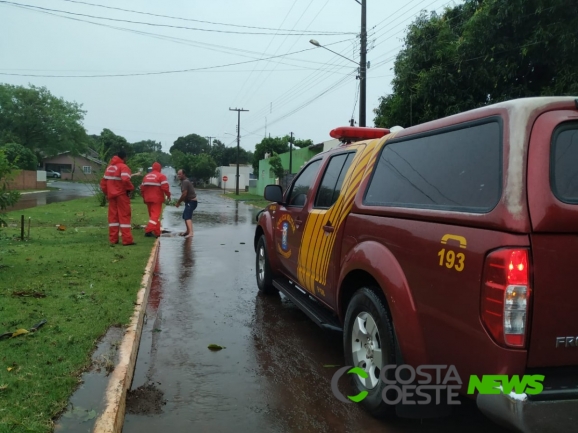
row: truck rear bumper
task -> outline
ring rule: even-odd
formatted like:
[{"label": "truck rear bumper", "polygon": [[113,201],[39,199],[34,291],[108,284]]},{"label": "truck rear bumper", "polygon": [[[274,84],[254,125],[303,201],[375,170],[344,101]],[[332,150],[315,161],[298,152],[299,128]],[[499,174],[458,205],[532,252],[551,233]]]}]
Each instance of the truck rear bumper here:
[{"label": "truck rear bumper", "polygon": [[480,411],[495,422],[523,433],[552,432],[550,433],[576,431],[578,424],[578,399],[534,401],[536,400],[529,400],[526,394],[517,394],[513,393],[507,395],[502,393],[489,395],[478,394],[476,402]]}]

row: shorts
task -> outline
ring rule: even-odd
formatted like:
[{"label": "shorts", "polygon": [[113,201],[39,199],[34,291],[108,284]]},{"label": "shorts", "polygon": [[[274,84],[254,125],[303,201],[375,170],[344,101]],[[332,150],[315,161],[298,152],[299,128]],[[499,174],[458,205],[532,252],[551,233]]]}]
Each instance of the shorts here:
[{"label": "shorts", "polygon": [[193,212],[197,207],[198,204],[196,200],[192,200],[190,201],[186,201],[185,204],[182,217],[183,220],[191,220],[192,218]]}]

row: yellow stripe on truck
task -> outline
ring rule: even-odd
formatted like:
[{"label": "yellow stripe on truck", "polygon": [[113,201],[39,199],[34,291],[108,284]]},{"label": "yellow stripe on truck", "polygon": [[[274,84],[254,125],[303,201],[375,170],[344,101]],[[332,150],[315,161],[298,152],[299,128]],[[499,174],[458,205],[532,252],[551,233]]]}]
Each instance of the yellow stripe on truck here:
[{"label": "yellow stripe on truck", "polygon": [[[304,228],[298,256],[297,273],[298,281],[301,286],[311,293],[315,294],[315,283],[326,284],[329,265],[332,255],[337,234],[353,205],[354,199],[361,183],[371,172],[368,168],[372,167],[375,163],[380,146],[381,140],[374,140],[368,143],[350,146],[347,150],[353,150],[357,152],[345,177],[339,197],[330,209],[313,209],[308,216]],[[326,232],[322,229],[329,221],[334,228],[334,232]],[[396,134],[389,134],[384,140],[392,139]]]}]

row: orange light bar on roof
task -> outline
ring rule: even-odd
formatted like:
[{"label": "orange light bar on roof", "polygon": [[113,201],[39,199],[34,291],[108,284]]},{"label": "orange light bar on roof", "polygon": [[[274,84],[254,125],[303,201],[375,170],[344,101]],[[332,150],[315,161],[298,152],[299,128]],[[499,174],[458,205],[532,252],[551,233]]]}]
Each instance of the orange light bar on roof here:
[{"label": "orange light bar on roof", "polygon": [[373,139],[380,138],[390,133],[390,130],[385,128],[352,127],[340,127],[333,129],[330,133],[330,137],[342,140],[350,140],[354,141],[359,140]]}]

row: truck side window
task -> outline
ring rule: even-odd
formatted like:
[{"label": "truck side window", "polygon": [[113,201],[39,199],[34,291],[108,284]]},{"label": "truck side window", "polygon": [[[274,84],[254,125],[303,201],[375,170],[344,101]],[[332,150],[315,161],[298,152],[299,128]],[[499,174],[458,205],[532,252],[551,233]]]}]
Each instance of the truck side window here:
[{"label": "truck side window", "polygon": [[502,134],[501,119],[495,118],[478,122],[473,122],[446,129],[436,133],[386,142],[364,198],[364,205],[389,206],[481,213],[489,212],[496,206],[501,197],[502,167]]},{"label": "truck side window", "polygon": [[290,206],[294,206],[303,207],[306,203],[307,196],[312,186],[321,164],[321,160],[316,160],[308,165],[298,176],[294,182],[288,195],[287,204]]},{"label": "truck side window", "polygon": [[568,123],[557,128],[553,135],[550,160],[550,182],[553,193],[560,201],[570,204],[578,204],[578,123]]},{"label": "truck side window", "polygon": [[350,153],[337,155],[331,158],[325,172],[318,191],[315,204],[315,207],[328,208],[332,206],[337,200],[339,196],[345,176],[354,158],[354,153]]}]

